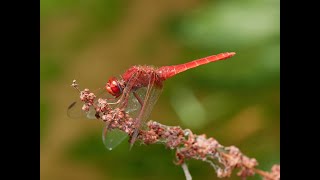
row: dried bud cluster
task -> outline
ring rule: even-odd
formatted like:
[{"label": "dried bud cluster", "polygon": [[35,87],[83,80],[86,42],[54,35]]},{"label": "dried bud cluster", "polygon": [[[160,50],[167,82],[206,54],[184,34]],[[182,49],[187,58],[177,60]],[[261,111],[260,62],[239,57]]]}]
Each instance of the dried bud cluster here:
[{"label": "dried bud cluster", "polygon": [[96,97],[93,93],[90,93],[89,89],[85,89],[85,90],[80,92],[80,98],[82,102],[83,100],[84,104],[82,108],[83,111],[89,111],[91,105],[92,107],[94,103],[94,101]]},{"label": "dried bud cluster", "polygon": [[[140,130],[137,138],[142,143],[148,145],[158,143],[164,144],[168,148],[176,150],[176,154],[177,164],[182,166],[187,177],[190,176],[186,166],[185,161],[189,159],[195,159],[207,162],[214,168],[219,178],[229,177],[235,168],[239,168],[241,170],[236,174],[243,178],[254,175],[256,173],[261,175],[266,180],[280,180],[280,165],[274,165],[272,168],[270,173],[255,169],[258,164],[255,158],[250,158],[241,153],[241,152],[236,146],[225,147],[220,144],[215,138],[207,138],[206,135],[199,135],[193,134],[191,130],[187,129],[183,130],[180,126],[167,126],[153,121],[149,121],[146,128]],[[127,133],[130,137],[133,135],[135,124],[135,119],[130,116],[130,114],[126,113],[124,109],[112,108],[106,99],[99,98],[96,102],[95,100],[96,96],[87,89],[80,91],[80,98],[84,103],[82,110],[87,111],[89,110],[91,106],[95,109],[96,117],[109,125],[109,129],[117,128]],[[77,88],[79,86],[73,81],[73,87]]]},{"label": "dried bud cluster", "polygon": [[280,165],[273,165],[273,167],[271,169],[271,173],[267,173],[268,175],[269,176],[265,176],[264,179],[265,180],[272,180],[276,179],[279,180],[280,178]]}]

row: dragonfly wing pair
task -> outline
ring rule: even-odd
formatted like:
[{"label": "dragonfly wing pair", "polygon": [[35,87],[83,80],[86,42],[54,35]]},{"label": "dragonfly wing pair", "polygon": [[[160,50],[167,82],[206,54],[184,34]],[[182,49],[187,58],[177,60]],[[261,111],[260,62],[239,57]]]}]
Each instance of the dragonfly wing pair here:
[{"label": "dragonfly wing pair", "polygon": [[[142,129],[145,124],[146,120],[150,117],[152,110],[154,107],[162,91],[162,85],[158,84],[162,82],[157,81],[157,75],[155,72],[151,72],[153,73],[147,74],[148,84],[147,86],[138,88],[137,90],[133,91],[133,93],[136,93],[137,97],[141,99],[140,103],[142,103],[141,107],[137,114],[135,114],[133,118],[135,119],[135,127],[136,127],[130,141],[130,147],[131,149],[136,140],[139,134],[139,130]],[[143,72],[142,75],[146,75]]]},{"label": "dragonfly wing pair", "polygon": [[[143,128],[145,124],[145,122],[149,117],[151,113],[153,108],[157,101],[162,91],[162,88],[157,81],[157,74],[154,72],[150,73],[146,73],[143,71],[137,71],[132,74],[130,78],[127,82],[125,87],[120,97],[118,106],[115,108],[120,108],[120,109],[124,108],[126,112],[130,115],[130,117],[134,119],[135,127],[133,134],[131,136],[130,144],[130,148],[132,147],[136,140],[139,134],[139,130]],[[125,138],[126,133],[121,133],[117,131],[113,130],[108,131],[108,127],[103,132],[103,137],[105,145],[108,149],[112,149],[117,145],[121,143]],[[137,87],[138,84],[141,83],[141,76],[144,76],[143,80],[147,80],[147,86]]]}]

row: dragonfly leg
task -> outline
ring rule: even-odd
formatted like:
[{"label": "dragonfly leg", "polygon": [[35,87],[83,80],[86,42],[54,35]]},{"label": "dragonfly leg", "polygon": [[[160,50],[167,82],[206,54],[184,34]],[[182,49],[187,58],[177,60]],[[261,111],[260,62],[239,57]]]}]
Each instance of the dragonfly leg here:
[{"label": "dragonfly leg", "polygon": [[[122,99],[117,100],[119,101],[114,102],[110,103],[112,102],[108,102],[107,104],[112,105],[120,103],[120,100]],[[115,98],[109,98],[106,100],[117,99]]]},{"label": "dragonfly leg", "polygon": [[142,108],[143,105],[143,102],[139,96],[136,92],[133,92],[134,95],[139,102]]},{"label": "dragonfly leg", "polygon": [[117,98],[113,97],[111,98],[106,98],[106,100],[115,100]]},{"label": "dragonfly leg", "polygon": [[124,97],[124,98],[123,102],[121,97],[116,103],[120,103],[121,101],[121,104],[120,109],[125,108],[127,106],[129,98],[128,100],[128,96]]}]

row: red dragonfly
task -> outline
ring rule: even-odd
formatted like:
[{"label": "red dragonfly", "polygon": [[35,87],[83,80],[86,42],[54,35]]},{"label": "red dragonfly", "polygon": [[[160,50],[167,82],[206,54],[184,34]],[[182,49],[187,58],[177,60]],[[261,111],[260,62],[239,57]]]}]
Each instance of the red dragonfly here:
[{"label": "red dragonfly", "polygon": [[[135,129],[130,142],[130,148],[134,143],[138,135],[139,130],[141,129],[145,122],[149,117],[153,108],[159,97],[163,88],[163,82],[168,79],[180,73],[192,68],[212,62],[220,60],[224,60],[229,58],[235,55],[235,52],[226,52],[206,57],[189,62],[184,64],[167,66],[163,66],[159,68],[154,67],[150,66],[133,66],[123,73],[118,80],[116,77],[111,77],[106,84],[104,92],[106,92],[113,96],[115,101],[114,103],[120,108],[124,108],[134,114],[132,117],[135,118]],[[105,127],[103,137],[104,143],[107,138],[106,137],[107,127]],[[125,138],[118,138],[117,141],[121,141]],[[112,142],[118,144],[121,142]],[[141,107],[137,107],[138,104]]]}]

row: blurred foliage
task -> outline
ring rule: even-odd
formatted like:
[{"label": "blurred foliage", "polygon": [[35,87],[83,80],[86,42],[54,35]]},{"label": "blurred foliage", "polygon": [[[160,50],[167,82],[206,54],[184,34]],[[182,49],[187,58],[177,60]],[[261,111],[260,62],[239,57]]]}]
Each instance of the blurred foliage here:
[{"label": "blurred foliage", "polygon": [[46,58],[41,58],[40,61],[40,81],[43,82],[47,82],[56,80],[60,77],[62,76],[62,72],[63,70],[60,64],[52,57],[48,57]]},{"label": "blurred foliage", "polygon": [[[65,43],[60,45],[66,46],[70,51],[78,50],[84,48],[85,45],[95,39],[95,35],[102,31],[106,31],[110,30],[113,25],[120,21],[121,16],[127,5],[128,5],[126,0],[85,0],[81,1],[71,0],[60,0],[56,1],[52,0],[40,0],[40,22],[41,28],[45,28],[47,20],[57,21],[61,23],[58,28],[65,28],[64,25],[69,23],[74,26],[77,26],[77,28],[68,34],[68,38],[64,39]],[[49,41],[42,41],[41,46],[42,47],[52,46]]]},{"label": "blurred foliage", "polygon": [[42,139],[44,132],[45,134],[45,128],[47,123],[48,117],[49,119],[48,112],[49,114],[48,109],[49,111],[48,105],[49,104],[45,103],[44,98],[41,98],[40,105],[40,140]]},{"label": "blurred foliage", "polygon": [[[236,145],[246,154],[257,159],[262,169],[269,170],[273,163],[280,163],[280,93],[280,38],[279,0],[231,0],[227,1],[219,0],[192,2],[187,1],[176,4],[163,1],[158,4],[147,1],[106,0],[84,0],[80,1],[66,0],[41,0],[40,12],[41,18],[40,93],[41,179],[48,179],[113,179],[183,179],[184,175],[180,167],[173,165],[174,152],[165,148],[161,145],[147,146],[136,146],[128,152],[129,145],[124,142],[111,152],[105,149],[102,142],[99,122],[81,120],[72,122],[66,115],[66,108],[77,93],[69,86],[73,78],[88,82],[96,86],[104,83],[99,76],[112,76],[114,72],[122,73],[126,68],[134,64],[166,65],[177,64],[222,52],[236,51],[237,55],[226,61],[217,62],[196,68],[168,80],[150,119],[173,125],[180,125],[184,128],[189,128],[200,134],[204,133],[217,139],[223,146]],[[217,177],[209,164],[192,160],[188,164],[194,179],[212,179]],[[114,47],[114,43],[121,44],[107,52],[103,47]],[[84,61],[79,60],[84,55],[88,64],[81,65]],[[90,170],[76,169],[85,164]],[[93,169],[97,177],[89,173]],[[261,179],[257,176],[251,179]],[[82,84],[89,88],[88,84]],[[83,173],[88,175],[76,175]]]}]

